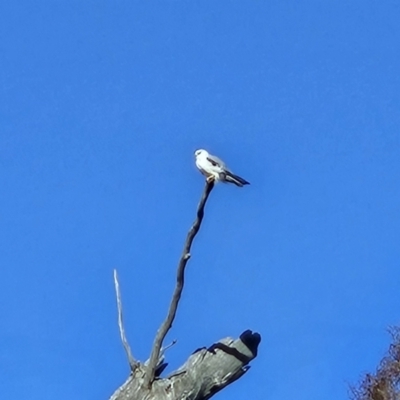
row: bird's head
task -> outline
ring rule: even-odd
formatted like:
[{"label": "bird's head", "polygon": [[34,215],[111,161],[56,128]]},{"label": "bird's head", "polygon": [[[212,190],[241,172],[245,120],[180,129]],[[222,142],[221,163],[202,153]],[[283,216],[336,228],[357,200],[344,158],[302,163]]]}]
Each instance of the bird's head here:
[{"label": "bird's head", "polygon": [[196,150],[194,154],[195,154],[195,157],[197,157],[204,154],[205,155],[207,155],[208,154],[206,150],[202,149],[197,149],[199,150]]}]

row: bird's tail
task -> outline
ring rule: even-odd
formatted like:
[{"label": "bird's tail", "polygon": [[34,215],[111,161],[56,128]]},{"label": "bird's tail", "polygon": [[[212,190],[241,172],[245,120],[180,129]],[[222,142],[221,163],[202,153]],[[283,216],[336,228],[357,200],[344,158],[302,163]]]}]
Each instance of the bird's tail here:
[{"label": "bird's tail", "polygon": [[234,174],[229,171],[226,171],[225,174],[224,180],[227,182],[233,183],[238,186],[241,187],[242,187],[245,185],[250,184],[249,182],[242,178],[237,175]]}]

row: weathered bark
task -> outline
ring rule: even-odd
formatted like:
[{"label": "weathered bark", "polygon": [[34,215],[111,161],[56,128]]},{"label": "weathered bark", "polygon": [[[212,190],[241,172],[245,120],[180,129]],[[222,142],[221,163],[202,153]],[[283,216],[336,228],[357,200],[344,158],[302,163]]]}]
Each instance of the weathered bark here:
[{"label": "weathered bark", "polygon": [[242,376],[250,367],[249,362],[256,357],[258,348],[261,338],[259,334],[246,331],[238,339],[224,338],[210,347],[197,350],[190,356],[184,365],[164,379],[155,379],[150,389],[145,385],[143,385],[146,374],[146,367],[142,363],[120,388],[111,396],[110,400],[207,400],[219,391]]},{"label": "weathered bark", "polygon": [[159,377],[167,365],[164,361],[164,353],[166,349],[162,347],[164,340],[174,321],[184,285],[185,269],[190,256],[191,245],[200,228],[204,215],[205,204],[214,186],[214,181],[207,181],[197,211],[196,218],[188,233],[177,269],[177,281],[166,319],[161,325],[156,335],[149,360],[144,363],[139,362],[133,357],[124,331],[122,313],[122,305],[117,274],[114,270],[114,280],[117,298],[118,314],[118,322],[121,338],[131,370],[131,374],[124,384],[119,387],[109,400],[206,400],[222,389],[242,376],[249,368],[249,362],[256,357],[259,344],[261,340],[260,335],[249,330],[243,332],[239,339],[225,338],[209,347],[196,350],[180,368],[165,378]]}]

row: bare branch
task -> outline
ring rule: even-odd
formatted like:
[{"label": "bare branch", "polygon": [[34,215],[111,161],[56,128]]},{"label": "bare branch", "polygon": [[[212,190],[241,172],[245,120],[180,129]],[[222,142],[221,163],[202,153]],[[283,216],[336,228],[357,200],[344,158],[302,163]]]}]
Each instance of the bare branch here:
[{"label": "bare branch", "polygon": [[206,182],[206,183],[197,211],[197,217],[187,235],[182,254],[178,265],[176,286],[172,298],[167,316],[165,320],[159,328],[154,341],[149,363],[145,378],[144,385],[146,387],[150,387],[154,379],[156,366],[160,355],[160,351],[165,337],[172,326],[176,313],[181,295],[183,290],[184,282],[184,276],[186,264],[190,257],[190,250],[193,241],[200,228],[204,215],[204,209],[208,198],[214,186],[214,181]]},{"label": "bare branch", "polygon": [[139,362],[135,360],[132,355],[131,350],[126,337],[124,328],[123,323],[123,317],[121,297],[118,279],[117,272],[114,268],[114,282],[116,293],[118,312],[118,323],[120,334],[121,340],[126,353],[131,370],[134,373],[136,369],[139,365]]}]

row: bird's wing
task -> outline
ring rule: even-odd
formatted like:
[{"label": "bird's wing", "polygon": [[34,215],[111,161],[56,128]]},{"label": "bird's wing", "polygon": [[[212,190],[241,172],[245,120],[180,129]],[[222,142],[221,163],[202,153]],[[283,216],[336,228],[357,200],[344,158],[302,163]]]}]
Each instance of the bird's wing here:
[{"label": "bird's wing", "polygon": [[222,160],[215,156],[209,154],[207,157],[207,159],[213,166],[217,166],[223,169],[227,168],[226,167],[225,164]]}]

